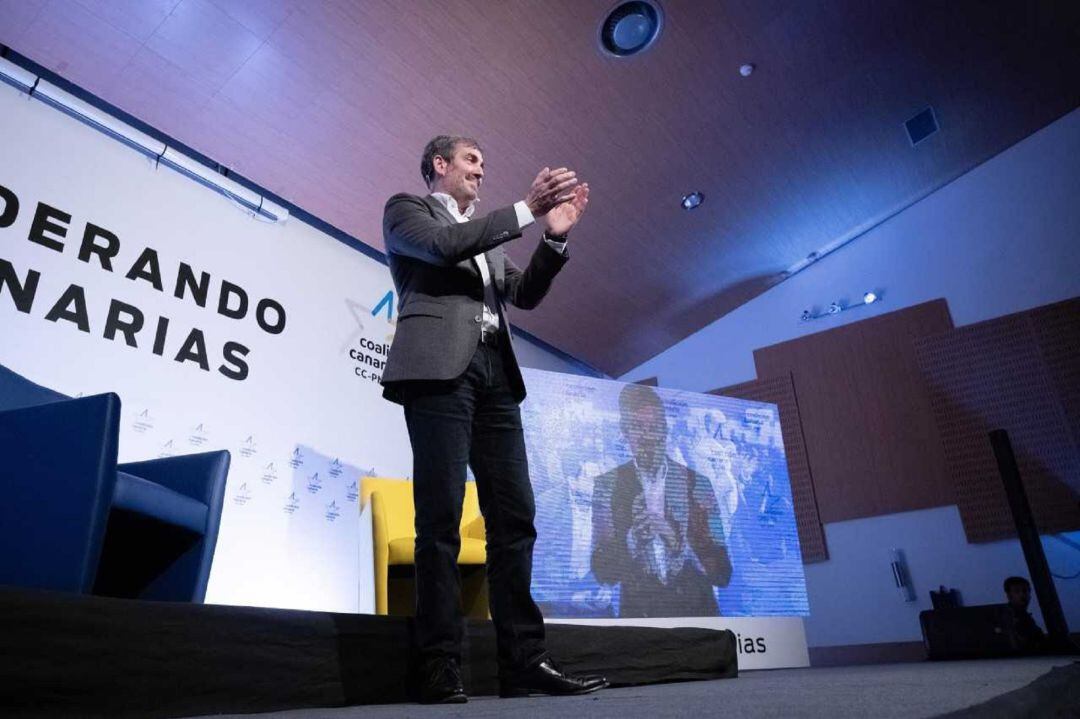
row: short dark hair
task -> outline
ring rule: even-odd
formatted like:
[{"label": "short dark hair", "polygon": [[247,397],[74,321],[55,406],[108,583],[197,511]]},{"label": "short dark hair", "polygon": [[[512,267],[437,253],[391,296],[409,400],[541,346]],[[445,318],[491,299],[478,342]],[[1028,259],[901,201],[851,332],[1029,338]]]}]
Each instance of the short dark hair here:
[{"label": "short dark hair", "polygon": [[624,386],[619,395],[619,405],[621,417],[627,417],[640,408],[651,406],[657,408],[666,415],[666,409],[662,400],[657,392],[652,386],[633,383]]},{"label": "short dark hair", "polygon": [[420,171],[426,185],[430,187],[435,178],[434,165],[433,161],[436,156],[442,157],[448,161],[452,160],[454,152],[458,145],[475,148],[482,151],[478,142],[473,138],[462,136],[439,135],[428,142],[424,149],[421,161]]},{"label": "short dark hair", "polygon": [[1023,586],[1030,587],[1030,583],[1026,578],[1017,576],[1010,576],[1004,580],[1003,588],[1006,595],[1013,586]]}]

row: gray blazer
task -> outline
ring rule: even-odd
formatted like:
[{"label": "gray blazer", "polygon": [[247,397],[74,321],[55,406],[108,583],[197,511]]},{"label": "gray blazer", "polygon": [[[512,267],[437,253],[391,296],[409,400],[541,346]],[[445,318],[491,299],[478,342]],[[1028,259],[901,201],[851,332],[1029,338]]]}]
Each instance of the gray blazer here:
[{"label": "gray blazer", "polygon": [[[472,257],[484,253],[496,292],[501,327],[510,336],[506,303],[525,310],[537,307],[567,258],[542,241],[523,271],[505,254],[501,245],[522,235],[513,206],[498,209],[484,216],[459,224],[433,196],[422,197],[401,193],[389,198],[384,209],[383,230],[391,274],[399,297],[397,327],[382,379],[386,399],[402,402],[402,382],[417,380],[451,380],[463,374],[480,342],[483,301],[483,281]],[[507,368],[517,401],[525,399],[524,386],[511,342],[507,346]]]}]

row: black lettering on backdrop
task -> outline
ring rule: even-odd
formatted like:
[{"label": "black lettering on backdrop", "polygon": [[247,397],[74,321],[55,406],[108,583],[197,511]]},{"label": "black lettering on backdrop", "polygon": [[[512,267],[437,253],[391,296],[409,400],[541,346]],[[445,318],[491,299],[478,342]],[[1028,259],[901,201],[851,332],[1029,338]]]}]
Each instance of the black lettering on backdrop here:
[{"label": "black lettering on backdrop", "polygon": [[238,342],[230,341],[225,343],[223,353],[226,362],[232,364],[234,368],[230,368],[223,364],[219,368],[219,372],[228,378],[240,381],[244,380],[248,376],[249,370],[247,362],[243,359],[249,353],[249,349]]},{"label": "black lettering on backdrop", "polygon": [[[103,335],[105,339],[114,340],[118,331],[124,335],[125,343],[131,347],[138,347],[134,334],[140,331],[144,323],[144,316],[141,310],[129,304],[113,299],[110,304]],[[121,317],[122,313],[128,317]]]},{"label": "black lettering on backdrop", "polygon": [[159,356],[163,356],[164,350],[164,345],[169,323],[169,319],[161,315],[158,319],[154,342],[152,349],[153,353]]},{"label": "black lettering on backdrop", "polygon": [[67,231],[67,226],[71,221],[71,215],[39,201],[39,203],[27,238],[31,241],[58,252],[63,252],[64,246],[60,239],[49,236],[45,233],[52,233],[62,238],[66,237]]},{"label": "black lettering on backdrop", "polygon": [[[237,284],[222,280],[216,310],[221,316],[243,320],[252,306],[255,320],[261,330],[272,335],[282,334],[287,324],[286,310],[280,302],[269,298],[259,299]],[[63,255],[68,232],[73,232],[71,214],[43,202],[37,202],[26,240]],[[116,233],[86,221],[76,255],[80,262],[92,266],[95,256],[103,271],[114,272],[113,263],[121,254],[121,241]],[[0,297],[9,292],[15,310],[25,314],[32,313],[42,273],[29,268],[21,279],[14,264],[0,257]],[[126,345],[138,348],[137,336],[149,319],[139,307],[112,298],[105,320],[102,337],[114,341],[121,333]],[[86,292],[83,286],[70,284],[49,308],[44,319],[56,323],[62,320],[72,323],[82,332],[91,332]],[[212,280],[211,273],[194,269],[187,263],[179,262],[173,292],[178,300],[190,299],[199,306],[206,309]],[[165,291],[158,250],[145,246],[124,276],[131,281],[144,280],[160,292]],[[225,377],[240,381],[249,377],[249,347],[236,341],[227,341],[222,347],[222,362],[217,370]],[[196,327],[189,332],[174,359],[178,362],[195,362],[205,371],[211,371],[204,332]],[[19,197],[10,189],[0,184],[0,230],[15,225],[20,209]],[[157,316],[151,352],[164,357],[170,338],[170,318]]]},{"label": "black lettering on backdrop", "polygon": [[[101,266],[104,270],[112,271],[111,259],[115,257],[120,251],[120,245],[119,238],[114,234],[91,223],[87,223],[83,236],[78,255],[78,260],[89,264],[91,254],[98,255]],[[95,241],[99,238],[103,239],[106,244],[100,245]]]},{"label": "black lettering on backdrop", "polygon": [[178,362],[193,361],[197,362],[202,370],[209,371],[209,365],[204,337],[202,332],[197,328],[192,330],[174,359]]},{"label": "black lettering on backdrop", "polygon": [[200,272],[200,279],[196,282],[193,270],[188,264],[181,262],[178,271],[174,294],[176,298],[183,299],[185,295],[185,287],[190,291],[193,299],[201,308],[206,306],[210,282],[210,275],[206,272]]},{"label": "black lettering on backdrop", "polygon": [[[280,334],[284,329],[286,321],[285,311],[282,305],[276,301],[268,298],[264,298],[258,302],[256,313],[256,320],[260,327],[269,334]],[[266,313],[270,308],[277,314],[277,320],[275,324],[271,324],[266,318]]]},{"label": "black lettering on backdrop", "polygon": [[146,247],[124,277],[132,280],[143,279],[149,281],[157,291],[162,291],[163,287],[157,253],[153,248]]},{"label": "black lettering on backdrop", "polygon": [[[218,314],[236,319],[241,319],[246,315],[248,304],[248,297],[245,291],[241,287],[222,279],[218,307]],[[238,307],[234,309],[230,307],[230,295],[237,297],[239,302]]]},{"label": "black lettering on backdrop", "polygon": [[28,315],[31,310],[36,294],[38,283],[40,279],[40,273],[34,270],[28,270],[25,281],[20,281],[12,264],[6,260],[0,258],[0,295],[5,287],[7,287],[17,310]]},{"label": "black lettering on backdrop", "polygon": [[0,213],[0,228],[5,228],[11,226],[17,217],[19,208],[19,202],[17,196],[9,189],[0,184],[0,198],[4,203],[4,208],[2,213]]},{"label": "black lettering on backdrop", "polygon": [[[80,331],[90,333],[88,314],[86,306],[84,287],[72,284],[65,291],[45,316],[46,320],[54,322],[65,320],[74,323]],[[74,305],[70,310],[69,305]]]},{"label": "black lettering on backdrop", "polygon": [[767,653],[767,646],[764,637],[744,636],[736,632],[736,645],[739,654],[747,653],[745,654]]}]

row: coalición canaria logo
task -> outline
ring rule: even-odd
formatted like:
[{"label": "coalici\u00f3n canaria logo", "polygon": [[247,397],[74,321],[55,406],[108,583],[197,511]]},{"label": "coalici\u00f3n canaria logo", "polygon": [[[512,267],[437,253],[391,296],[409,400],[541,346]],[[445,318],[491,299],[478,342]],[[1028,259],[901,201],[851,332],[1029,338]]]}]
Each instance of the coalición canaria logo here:
[{"label": "coalici\u00f3n canaria logo", "polygon": [[200,447],[206,444],[209,438],[203,423],[200,423],[194,427],[188,437],[188,443],[194,447]]},{"label": "coalici\u00f3n canaria logo", "polygon": [[300,446],[296,446],[288,463],[294,470],[304,465],[304,456]]},{"label": "coalici\u00f3n canaria logo", "polygon": [[266,466],[260,478],[262,482],[267,485],[273,484],[276,480],[278,475],[274,462],[270,461]]},{"label": "coalici\u00f3n canaria logo", "polygon": [[251,499],[251,493],[248,487],[247,483],[243,483],[237,492],[233,497],[233,502],[238,506],[245,506]]},{"label": "coalici\u00f3n canaria logo", "polygon": [[248,458],[257,453],[257,445],[253,436],[248,436],[241,445],[237,452],[243,457]]},{"label": "coalici\u00f3n canaria logo", "polygon": [[[376,384],[380,382],[385,367],[396,322],[393,317],[394,307],[394,290],[388,290],[370,310],[366,304],[349,299],[345,300],[346,307],[354,319],[355,328],[343,345],[342,349],[354,363],[353,370],[354,376]],[[385,311],[385,326],[380,322],[376,322],[371,332],[381,331],[385,327],[390,329],[389,334],[375,340],[365,335],[368,331],[366,323],[371,318],[379,317]]]},{"label": "coalici\u00f3n canaria logo", "polygon": [[140,412],[132,423],[132,430],[138,433],[144,433],[154,427],[154,421],[148,409],[145,409]]},{"label": "coalici\u00f3n canaria logo", "polygon": [[[90,318],[85,287],[72,283],[55,298],[43,316],[44,320],[55,323],[65,322],[86,334],[99,333],[105,340],[120,341],[132,348],[149,347],[154,355],[171,358],[178,363],[193,363],[205,372],[211,372],[211,355],[205,333],[197,327],[189,328],[181,341],[167,316],[152,318],[137,306],[111,298],[104,318]],[[71,213],[38,201],[27,236],[29,242],[58,253],[73,253],[77,261],[114,274],[114,261],[121,252],[121,240],[117,233],[88,221],[82,223],[82,237],[78,243],[65,244],[73,221]],[[286,327],[286,313],[282,304],[271,298],[253,299],[243,287],[224,279],[217,282],[217,315],[243,321],[248,316],[250,305],[257,326],[267,334],[280,335]],[[0,296],[7,294],[18,312],[30,315],[43,308],[37,292],[43,274],[34,268],[19,268],[0,256]],[[174,269],[175,282],[170,283],[173,296],[206,309],[213,281],[210,274],[182,261]],[[161,294],[166,291],[161,259],[154,248],[145,246],[123,275],[125,279],[144,284]],[[250,348],[238,341],[224,341],[217,355],[222,358],[217,372],[230,380],[243,381],[248,377]],[[20,216],[20,200],[11,189],[0,184],[0,230],[10,228]],[[151,340],[147,337],[149,325],[154,327]]]},{"label": "coalici\u00f3n canaria logo", "polygon": [[174,439],[170,439],[163,443],[159,452],[158,458],[167,458],[175,455]]}]

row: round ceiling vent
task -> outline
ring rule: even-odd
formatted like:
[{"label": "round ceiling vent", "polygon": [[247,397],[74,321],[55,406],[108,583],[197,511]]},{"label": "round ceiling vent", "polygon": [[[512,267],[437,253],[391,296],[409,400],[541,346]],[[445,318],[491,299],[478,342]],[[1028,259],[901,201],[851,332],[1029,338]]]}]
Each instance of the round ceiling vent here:
[{"label": "round ceiling vent", "polygon": [[609,13],[600,26],[600,42],[603,49],[610,54],[620,57],[626,57],[640,53],[652,45],[656,40],[662,28],[663,18],[661,10],[657,3],[650,0],[631,0],[619,4]]}]

